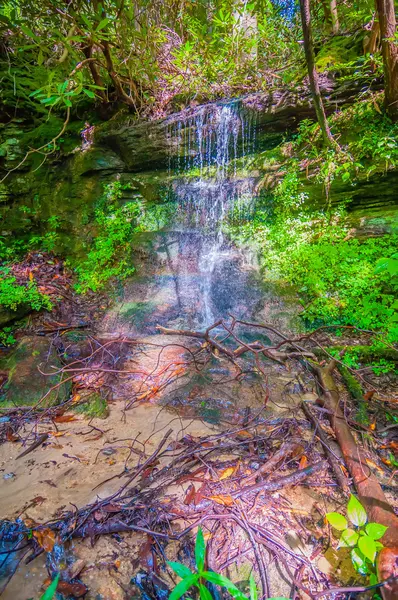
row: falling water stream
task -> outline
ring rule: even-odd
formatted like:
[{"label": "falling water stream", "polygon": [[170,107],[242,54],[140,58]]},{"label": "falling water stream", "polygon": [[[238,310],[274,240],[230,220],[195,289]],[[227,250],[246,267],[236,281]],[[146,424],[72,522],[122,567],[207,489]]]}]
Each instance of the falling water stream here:
[{"label": "falling water stream", "polygon": [[176,121],[171,118],[166,133],[171,150],[169,161],[169,199],[176,207],[175,215],[166,228],[153,237],[153,247],[157,258],[154,270],[150,272],[147,265],[130,284],[123,287],[119,303],[107,318],[103,328],[107,331],[117,331],[130,334],[155,333],[156,326],[205,328],[220,318],[226,318],[230,312],[252,318],[264,297],[264,291],[261,287],[257,262],[253,252],[238,249],[228,238],[224,231],[228,218],[232,212],[235,220],[251,209],[255,195],[255,179],[247,174],[251,157],[257,146],[255,112],[244,109],[240,101],[205,106]]},{"label": "falling water stream", "polygon": [[[183,128],[180,121],[169,130],[169,134],[173,137],[178,148],[177,171],[182,177],[174,184],[174,190],[182,217],[182,228],[186,230],[193,226],[192,238],[200,237],[203,243],[198,256],[198,267],[201,301],[197,317],[201,325],[208,326],[214,322],[216,318],[224,315],[216,314],[213,298],[217,297],[217,267],[237,259],[236,249],[232,248],[225,238],[223,230],[227,216],[232,211],[240,212],[250,203],[253,196],[253,182],[249,179],[242,181],[237,178],[237,160],[240,159],[240,169],[245,168],[245,160],[255,147],[255,124],[251,113],[249,118],[241,108],[239,103],[214,105],[212,112],[204,109],[186,121]],[[195,168],[195,176],[188,176]]]}]

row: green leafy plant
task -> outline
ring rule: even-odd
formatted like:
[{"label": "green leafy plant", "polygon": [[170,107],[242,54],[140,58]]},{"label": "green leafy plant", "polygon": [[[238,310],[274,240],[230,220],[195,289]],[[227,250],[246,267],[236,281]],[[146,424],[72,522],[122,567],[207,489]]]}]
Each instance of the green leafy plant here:
[{"label": "green leafy plant", "polygon": [[52,600],[55,596],[60,576],[59,572],[41,597],[40,600]]},{"label": "green leafy plant", "polygon": [[16,339],[13,334],[13,329],[10,327],[4,327],[0,332],[0,346],[4,346],[7,347],[13,345],[16,341]]},{"label": "green leafy plant", "polygon": [[[198,589],[201,600],[212,600],[212,596],[209,590],[205,585],[205,581],[226,589],[232,597],[238,600],[248,600],[246,596],[226,577],[220,574],[210,571],[205,570],[206,547],[202,530],[199,528],[196,539],[195,548],[195,552],[196,572],[194,573],[186,566],[177,562],[168,562],[168,564],[178,576],[182,579],[171,592],[168,600],[177,600],[187,592],[190,588],[195,587]],[[250,600],[257,600],[258,596],[256,585],[253,574],[250,579]],[[283,598],[272,598],[271,600],[287,600]]]},{"label": "green leafy plant", "polygon": [[[362,575],[369,575],[371,585],[378,582],[375,565],[378,552],[383,548],[383,544],[379,541],[385,533],[388,528],[378,523],[369,523],[365,509],[356,497],[351,494],[347,507],[347,517],[337,512],[331,512],[326,514],[326,518],[333,528],[341,532],[338,548],[344,547],[351,548],[351,558],[354,568]],[[348,520],[353,526],[349,526]]]},{"label": "green leafy plant", "polygon": [[16,278],[12,275],[10,267],[0,267],[0,305],[10,309],[16,311],[20,305],[27,305],[34,310],[39,310],[43,308],[51,311],[52,304],[48,296],[39,292],[35,281],[30,281],[25,285],[20,285],[16,282]]},{"label": "green leafy plant", "polygon": [[91,248],[87,255],[87,259],[74,266],[78,279],[76,286],[78,292],[83,293],[89,290],[96,291],[100,290],[110,278],[115,277],[124,278],[132,274],[135,270],[131,262],[131,244],[133,234],[138,231],[138,218],[141,212],[141,204],[137,201],[131,201],[121,204],[123,191],[130,188],[117,181],[105,186],[104,194],[95,211],[95,234],[90,243]]}]

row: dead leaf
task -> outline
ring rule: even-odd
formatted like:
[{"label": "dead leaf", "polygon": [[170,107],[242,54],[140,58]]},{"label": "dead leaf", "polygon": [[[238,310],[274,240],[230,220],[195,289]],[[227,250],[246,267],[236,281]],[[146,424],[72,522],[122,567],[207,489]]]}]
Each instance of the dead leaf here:
[{"label": "dead leaf", "polygon": [[96,441],[100,439],[103,435],[101,432],[96,435],[89,438],[85,438],[86,441]]},{"label": "dead leaf", "polygon": [[382,114],[382,112],[378,104],[374,98],[373,99],[373,104],[376,111],[377,112],[380,114]]},{"label": "dead leaf", "polygon": [[[82,583],[76,582],[78,583],[69,583],[65,581],[59,581],[57,588],[57,592],[67,597],[81,598],[87,593],[88,589],[86,585]],[[44,587],[46,588],[51,584],[51,579],[47,578],[44,583]]]},{"label": "dead leaf", "polygon": [[229,478],[235,473],[236,467],[228,467],[222,471],[221,472],[219,476],[220,481],[221,480],[224,480]]},{"label": "dead leaf", "polygon": [[62,431],[57,431],[59,432],[49,432],[49,436],[54,437],[59,437],[64,436],[66,432]]},{"label": "dead leaf", "polygon": [[233,505],[235,501],[231,496],[227,495],[214,495],[216,496],[211,496],[208,498],[219,504],[225,506],[231,506]]},{"label": "dead leaf", "polygon": [[192,483],[188,488],[187,492],[184,499],[184,504],[187,505],[192,504],[195,498],[196,493],[196,489],[194,485]]},{"label": "dead leaf", "polygon": [[237,435],[238,438],[244,438],[253,439],[254,435],[246,430],[242,430],[238,432]]},{"label": "dead leaf", "polygon": [[364,400],[367,401],[371,400],[374,394],[375,394],[375,390],[370,390],[364,394]]},{"label": "dead leaf", "polygon": [[15,442],[19,440],[19,437],[15,435],[11,427],[9,427],[7,428],[6,437],[7,441],[11,442]]},{"label": "dead leaf", "polygon": [[195,495],[194,498],[193,502],[196,506],[197,505],[200,503],[204,496],[205,488],[205,484],[203,484],[198,490]]},{"label": "dead leaf", "polygon": [[301,470],[307,467],[308,465],[308,460],[306,456],[304,455],[303,455],[300,460],[299,466],[299,470]]},{"label": "dead leaf", "polygon": [[118,505],[110,504],[109,504],[102,507],[102,510],[109,513],[116,513],[121,511],[122,509],[122,507]]},{"label": "dead leaf", "polygon": [[66,414],[65,415],[61,415],[57,417],[54,418],[54,422],[60,423],[64,423],[68,422],[75,421],[77,420],[75,416],[76,415]]},{"label": "dead leaf", "polygon": [[[384,475],[384,470],[376,463],[370,459],[366,458],[366,462],[369,467],[377,470],[380,474]],[[383,462],[385,461],[382,458]],[[388,464],[387,462],[386,464]]]},{"label": "dead leaf", "polygon": [[33,535],[36,539],[39,545],[47,552],[51,552],[53,549],[56,542],[56,536],[55,532],[48,528],[45,529],[33,531]]}]

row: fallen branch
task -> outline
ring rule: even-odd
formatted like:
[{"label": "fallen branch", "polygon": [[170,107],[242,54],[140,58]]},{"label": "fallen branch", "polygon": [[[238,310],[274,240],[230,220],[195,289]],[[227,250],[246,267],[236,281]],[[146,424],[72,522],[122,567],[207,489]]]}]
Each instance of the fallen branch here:
[{"label": "fallen branch", "polygon": [[347,478],[344,474],[336,458],[329,448],[328,442],[326,436],[323,431],[318,420],[311,412],[303,401],[301,407],[306,416],[313,424],[315,429],[315,433],[321,441],[324,451],[329,461],[338,482],[344,493],[347,495],[350,493],[350,487],[349,482]]},{"label": "fallen branch", "polygon": [[321,461],[289,475],[280,478],[274,481],[267,482],[263,482],[250,486],[248,486],[236,492],[232,492],[230,495],[234,498],[238,498],[244,494],[259,491],[274,491],[290,485],[295,485],[302,482],[303,480],[325,468],[327,464],[326,461]]},{"label": "fallen branch", "polygon": [[254,482],[257,477],[264,474],[269,472],[275,469],[282,460],[292,455],[295,456],[303,454],[304,450],[303,446],[299,442],[295,441],[291,441],[283,443],[280,449],[253,474],[241,480],[241,485],[249,485]]}]

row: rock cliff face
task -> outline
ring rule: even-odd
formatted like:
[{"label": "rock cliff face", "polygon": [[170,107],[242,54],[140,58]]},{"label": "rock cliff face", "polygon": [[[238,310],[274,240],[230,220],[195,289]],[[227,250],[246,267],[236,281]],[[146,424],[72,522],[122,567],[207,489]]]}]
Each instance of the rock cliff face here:
[{"label": "rock cliff face", "polygon": [[[118,178],[133,185],[129,197],[139,194],[150,201],[156,201],[161,184],[173,174],[173,168],[180,156],[185,156],[192,129],[200,118],[209,118],[222,102],[190,108],[160,120],[137,123],[128,113],[120,114],[107,122],[89,129],[84,139],[77,134],[68,151],[56,151],[41,167],[42,156],[33,154],[22,164],[18,166],[25,155],[26,147],[26,126],[16,121],[0,127],[0,180],[13,169],[0,185],[0,198],[1,236],[36,232],[42,235],[46,230],[46,221],[55,214],[60,218],[60,245],[56,250],[60,252],[67,248],[70,254],[76,241],[76,252],[79,252],[79,240],[83,222],[88,222],[95,201],[102,193],[103,185]],[[307,89],[254,94],[235,101],[255,125],[258,150],[275,147],[285,134],[293,131],[303,118],[314,118],[314,109]],[[351,198],[353,206],[367,205],[371,207],[397,205],[396,194],[398,175],[395,171],[386,174],[380,173],[353,186],[337,184],[331,190],[333,200]],[[324,86],[323,92],[326,109],[330,112],[349,104],[357,97],[360,87],[335,88],[329,84]],[[311,185],[311,198],[317,204],[326,200],[321,186]],[[40,146],[45,139],[36,144],[30,143],[30,147]],[[265,173],[249,174],[262,177]]]}]

